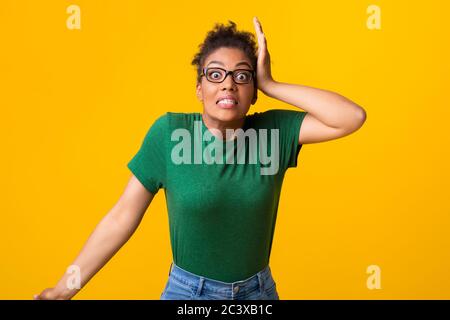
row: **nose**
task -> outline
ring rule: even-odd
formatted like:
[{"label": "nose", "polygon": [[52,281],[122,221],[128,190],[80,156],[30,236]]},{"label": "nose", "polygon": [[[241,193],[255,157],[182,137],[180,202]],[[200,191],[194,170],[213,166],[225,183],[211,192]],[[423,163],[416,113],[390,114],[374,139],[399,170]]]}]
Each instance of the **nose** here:
[{"label": "nose", "polygon": [[221,84],[221,89],[231,89],[235,90],[236,89],[236,85],[233,79],[231,74],[227,74],[225,78]]}]

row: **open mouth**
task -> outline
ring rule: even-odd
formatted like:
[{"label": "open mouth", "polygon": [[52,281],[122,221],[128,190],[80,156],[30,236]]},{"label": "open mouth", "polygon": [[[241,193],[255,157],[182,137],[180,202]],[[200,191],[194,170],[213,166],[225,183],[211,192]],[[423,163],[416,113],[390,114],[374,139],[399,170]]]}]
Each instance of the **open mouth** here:
[{"label": "open mouth", "polygon": [[219,99],[216,103],[217,105],[221,107],[230,108],[238,104],[237,100],[228,98],[224,98],[226,99]]}]

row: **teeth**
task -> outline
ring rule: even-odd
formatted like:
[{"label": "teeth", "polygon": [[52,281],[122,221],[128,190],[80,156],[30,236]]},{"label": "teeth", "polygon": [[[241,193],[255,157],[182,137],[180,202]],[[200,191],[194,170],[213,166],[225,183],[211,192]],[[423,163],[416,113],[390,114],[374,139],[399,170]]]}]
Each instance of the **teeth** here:
[{"label": "teeth", "polygon": [[229,99],[223,99],[219,101],[218,104],[235,104],[237,103],[233,100]]}]

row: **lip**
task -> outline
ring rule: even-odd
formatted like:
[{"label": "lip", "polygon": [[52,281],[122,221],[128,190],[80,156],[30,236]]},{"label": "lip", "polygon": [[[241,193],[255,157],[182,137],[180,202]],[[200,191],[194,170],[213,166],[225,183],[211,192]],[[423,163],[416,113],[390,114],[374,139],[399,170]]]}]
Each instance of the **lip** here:
[{"label": "lip", "polygon": [[238,101],[236,97],[232,95],[224,95],[226,96],[222,96],[217,99],[216,104],[221,100],[224,99],[231,99],[237,102],[236,103],[237,105]]},{"label": "lip", "polygon": [[[238,101],[236,97],[232,95],[224,95],[226,96],[222,96],[217,99],[216,103],[219,107],[228,109],[232,108],[238,104]],[[234,104],[218,104],[219,101],[223,99],[230,99],[236,101],[236,103]]]}]

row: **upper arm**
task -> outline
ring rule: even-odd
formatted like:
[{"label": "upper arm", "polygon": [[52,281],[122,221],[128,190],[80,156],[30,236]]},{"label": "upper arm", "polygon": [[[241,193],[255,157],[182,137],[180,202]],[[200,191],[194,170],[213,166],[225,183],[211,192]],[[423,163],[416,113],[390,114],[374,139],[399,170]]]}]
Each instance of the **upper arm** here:
[{"label": "upper arm", "polygon": [[116,205],[119,210],[113,210],[112,214],[119,220],[126,223],[128,225],[137,225],[141,220],[152,200],[154,196],[151,192],[147,190],[137,178],[132,174],[124,191],[120,197]]},{"label": "upper arm", "polygon": [[331,140],[339,138],[347,135],[351,133],[358,128],[337,128],[328,126],[323,123],[309,113],[307,113],[304,118],[300,129],[299,136],[299,144],[304,144],[322,142]]},{"label": "upper arm", "polygon": [[168,112],[158,118],[151,126],[144,138],[138,151],[128,163],[127,166],[133,174],[150,193],[156,194],[160,188],[164,188],[166,183],[166,171],[167,163],[170,159],[170,154],[168,157],[167,142],[170,140],[168,124],[169,126]]}]

